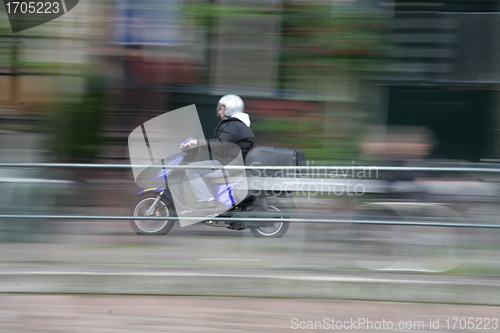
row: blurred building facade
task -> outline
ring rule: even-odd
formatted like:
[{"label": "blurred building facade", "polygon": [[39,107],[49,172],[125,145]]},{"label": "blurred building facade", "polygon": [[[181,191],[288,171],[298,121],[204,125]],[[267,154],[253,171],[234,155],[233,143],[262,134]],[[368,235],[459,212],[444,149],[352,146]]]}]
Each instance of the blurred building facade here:
[{"label": "blurred building facade", "polygon": [[[208,137],[216,124],[214,106],[220,95],[236,92],[244,97],[258,137],[257,143],[293,146],[305,150],[310,159],[328,161],[350,160],[358,156],[360,137],[366,125],[428,127],[439,143],[433,153],[435,158],[473,160],[500,155],[500,104],[497,90],[500,72],[497,62],[500,2],[496,0],[388,1],[351,0],[347,1],[182,0],[165,2],[152,0],[134,1],[82,2],[70,12],[57,20],[19,34],[11,34],[5,19],[2,24],[1,85],[0,103],[4,109],[52,116],[57,111],[58,142],[74,142],[77,148],[59,145],[56,150],[63,156],[78,157],[91,154],[104,161],[127,161],[126,139],[131,130],[147,119],[185,105],[196,104]],[[89,109],[99,109],[103,112],[86,112],[91,121],[79,116]],[[85,147],[102,143],[93,153]],[[97,135],[105,141],[94,140]]]},{"label": "blurred building facade", "polygon": [[500,6],[499,1],[433,1],[415,2],[399,0],[395,2],[393,41],[395,45],[391,68],[391,76],[386,83],[388,102],[386,124],[391,125],[399,125],[424,126],[433,131],[437,141],[433,157],[445,159],[457,159],[477,161],[499,154],[498,135],[499,114],[498,93],[498,86],[500,75],[497,59],[499,55],[498,40],[500,28],[499,24]]}]

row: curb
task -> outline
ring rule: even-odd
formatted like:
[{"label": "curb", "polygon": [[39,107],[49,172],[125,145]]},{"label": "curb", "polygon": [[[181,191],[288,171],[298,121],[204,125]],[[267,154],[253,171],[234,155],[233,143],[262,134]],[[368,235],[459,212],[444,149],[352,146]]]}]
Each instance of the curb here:
[{"label": "curb", "polygon": [[110,294],[146,295],[205,296],[230,297],[302,298],[339,299],[404,302],[441,303],[489,305],[500,305],[500,283],[496,282],[471,281],[455,282],[345,277],[254,275],[203,274],[195,273],[114,273],[72,272],[0,272],[0,293]]}]

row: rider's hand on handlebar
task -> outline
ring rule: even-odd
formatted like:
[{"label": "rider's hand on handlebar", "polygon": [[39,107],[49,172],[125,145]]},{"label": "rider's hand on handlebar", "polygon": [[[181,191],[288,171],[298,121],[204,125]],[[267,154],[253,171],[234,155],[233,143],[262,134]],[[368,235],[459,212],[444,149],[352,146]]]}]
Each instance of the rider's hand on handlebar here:
[{"label": "rider's hand on handlebar", "polygon": [[198,142],[196,139],[192,139],[186,143],[182,145],[181,144],[181,149],[195,148],[197,146]]}]

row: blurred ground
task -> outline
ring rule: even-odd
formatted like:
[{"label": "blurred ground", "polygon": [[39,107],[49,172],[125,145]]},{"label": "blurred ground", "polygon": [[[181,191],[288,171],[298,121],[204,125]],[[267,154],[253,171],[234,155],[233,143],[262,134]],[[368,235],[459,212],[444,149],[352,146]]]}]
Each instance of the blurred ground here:
[{"label": "blurred ground", "polygon": [[[288,332],[298,330],[302,322],[303,327],[307,327],[307,321],[321,321],[325,318],[344,322],[353,320],[366,319],[374,324],[392,322],[396,327],[393,332],[474,332],[474,329],[457,329],[460,323],[453,329],[453,318],[498,318],[498,307],[459,305],[420,304],[382,302],[270,299],[195,297],[171,297],[68,295],[0,295],[0,332],[100,332]],[[364,325],[352,330],[358,332],[374,332],[373,327],[368,329]],[[317,329],[302,330],[307,332],[332,330],[324,327],[323,330]],[[409,329],[396,329],[400,322]],[[476,324],[478,328],[486,326]]]},{"label": "blurred ground", "polygon": [[498,234],[490,231],[474,239],[474,233],[467,232],[467,243],[461,243],[460,234],[450,240],[432,229],[421,231],[427,243],[418,243],[419,238],[403,238],[404,230],[396,230],[393,240],[387,238],[367,250],[360,249],[362,244],[349,238],[349,229],[339,227],[329,230],[322,225],[293,224],[285,237],[280,239],[257,239],[247,231],[239,232],[199,225],[182,228],[176,226],[169,235],[152,237],[133,235],[126,221],[95,221],[89,222],[61,221],[48,224],[54,233],[32,235],[29,242],[5,242],[0,244],[0,292],[17,293],[49,293],[193,295],[306,298],[329,298],[437,303],[486,304],[498,305],[500,297]]}]

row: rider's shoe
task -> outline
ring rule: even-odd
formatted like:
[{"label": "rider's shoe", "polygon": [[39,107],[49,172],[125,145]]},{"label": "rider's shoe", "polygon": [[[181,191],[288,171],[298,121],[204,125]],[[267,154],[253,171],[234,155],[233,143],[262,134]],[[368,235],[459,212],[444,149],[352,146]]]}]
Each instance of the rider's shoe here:
[{"label": "rider's shoe", "polygon": [[231,222],[229,226],[226,228],[233,230],[242,230],[246,229],[246,227],[240,224],[236,224]]}]

